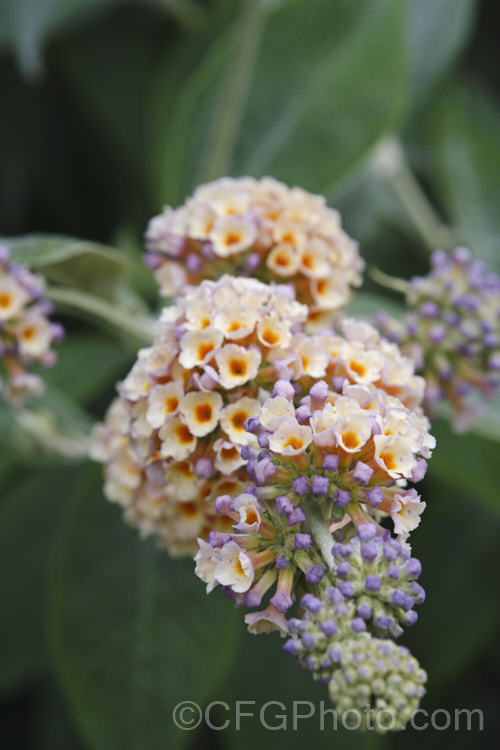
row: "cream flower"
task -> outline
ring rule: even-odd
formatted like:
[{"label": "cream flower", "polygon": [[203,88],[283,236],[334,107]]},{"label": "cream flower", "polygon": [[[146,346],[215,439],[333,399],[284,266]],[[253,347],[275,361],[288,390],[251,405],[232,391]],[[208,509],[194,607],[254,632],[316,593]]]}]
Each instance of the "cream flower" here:
[{"label": "cream flower", "polygon": [[223,400],[219,393],[213,392],[192,392],[185,395],[182,399],[179,405],[180,412],[191,434],[197,437],[202,437],[212,432],[216,427],[219,421]]},{"label": "cream flower", "polygon": [[183,461],[188,458],[195,448],[197,443],[197,439],[190,431],[187,425],[177,417],[173,417],[162,426],[158,434],[162,441],[161,450],[161,455],[166,458],[171,458],[178,461]]},{"label": "cream flower", "polygon": [[148,408],[146,418],[150,425],[154,428],[158,429],[164,424],[166,420],[177,414],[180,402],[184,395],[184,391],[181,383],[174,381],[161,385],[157,385],[149,391],[148,400]]},{"label": "cream flower", "polygon": [[182,366],[187,369],[202,366],[214,357],[219,348],[222,344],[224,338],[222,332],[213,327],[209,327],[199,331],[189,331],[185,333],[180,342],[181,350],[179,361]]},{"label": "cream flower", "polygon": [[21,354],[31,357],[38,357],[48,350],[52,341],[52,327],[49,321],[44,317],[35,315],[31,316],[26,315],[16,329],[16,333],[18,340],[19,350]]},{"label": "cream flower", "polygon": [[252,246],[256,239],[257,234],[255,226],[252,221],[239,216],[229,215],[217,220],[209,236],[213,246],[214,252],[221,257],[225,257],[236,254]]},{"label": "cream flower", "polygon": [[262,520],[261,518],[260,507],[256,497],[250,494],[243,493],[234,500],[232,506],[239,515],[239,521],[234,525],[234,529],[243,532],[249,532],[258,530]]},{"label": "cream flower", "polygon": [[207,586],[206,590],[209,594],[218,583],[215,577],[216,566],[220,560],[218,553],[210,544],[202,539],[198,538],[199,549],[194,559],[196,563],[195,573]]},{"label": "cream flower", "polygon": [[426,506],[426,503],[420,501],[420,497],[415,490],[409,490],[408,492],[395,493],[393,505],[390,512],[394,525],[394,531],[405,540],[408,536],[410,532],[417,528],[420,522],[420,517]]},{"label": "cream flower", "polygon": [[240,346],[232,344],[227,344],[216,353],[215,358],[218,368],[222,387],[230,389],[244,384],[253,379],[257,374],[262,357],[261,352],[256,349],[246,349]]},{"label": "cream flower", "polygon": [[258,415],[260,411],[260,403],[257,399],[253,399],[248,397],[243,397],[224,408],[221,413],[221,426],[231,442],[241,446],[248,445],[256,445],[256,440],[255,436],[245,430],[244,425],[245,421],[250,417]]},{"label": "cream flower", "polygon": [[269,438],[269,446],[272,451],[285,456],[295,456],[303,453],[312,441],[313,434],[311,428],[307,426],[301,426],[293,417],[285,417],[282,421],[279,427]]},{"label": "cream flower", "polygon": [[0,275],[0,320],[5,321],[13,318],[20,313],[22,309],[30,299],[29,293],[10,275],[6,275],[2,277]]},{"label": "cream flower", "polygon": [[228,586],[236,593],[245,593],[250,587],[254,578],[254,571],[251,560],[244,550],[240,548],[236,542],[230,541],[221,548],[219,560],[216,565],[214,573],[215,580],[223,586]]}]

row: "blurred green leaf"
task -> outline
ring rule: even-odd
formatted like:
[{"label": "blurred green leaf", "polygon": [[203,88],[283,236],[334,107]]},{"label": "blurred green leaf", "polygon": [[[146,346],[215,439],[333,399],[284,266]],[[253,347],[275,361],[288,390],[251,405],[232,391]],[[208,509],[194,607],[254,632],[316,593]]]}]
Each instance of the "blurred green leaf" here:
[{"label": "blurred green leaf", "polygon": [[0,46],[8,47],[13,49],[25,73],[31,77],[39,75],[42,67],[41,55],[44,45],[53,34],[70,25],[80,23],[93,15],[97,15],[128,0],[0,0],[0,14],[2,21],[0,28]]},{"label": "blurred green leaf", "polygon": [[429,468],[433,475],[439,477],[454,491],[468,493],[475,498],[475,501],[490,510],[500,514],[500,495],[498,491],[498,467],[499,447],[497,442],[470,433],[465,435],[454,433],[446,422],[440,420],[433,423],[431,432],[436,437],[437,443]]},{"label": "blurred green leaf", "polygon": [[120,251],[95,243],[68,237],[49,235],[27,235],[22,237],[6,238],[1,239],[12,251],[12,259],[18,262],[28,264],[32,269],[42,271],[48,279],[106,298],[113,298],[123,282],[125,267],[125,256]]},{"label": "blurred green leaf", "polygon": [[234,162],[237,171],[258,176],[267,173],[285,181],[323,192],[329,192],[359,164],[380,137],[395,127],[403,112],[406,65],[404,33],[406,3],[399,0],[382,0],[368,4],[360,0],[289,0],[271,11],[263,33],[257,64],[245,111]]},{"label": "blurred green leaf", "polygon": [[[419,622],[405,635],[405,641],[416,654],[429,674],[429,701],[448,686],[454,685],[458,678],[480,655],[488,652],[491,643],[496,642],[500,620],[500,599],[497,594],[492,572],[498,570],[497,555],[500,526],[498,515],[498,481],[493,475],[498,459],[498,446],[487,475],[482,474],[486,464],[476,461],[480,453],[471,446],[468,451],[469,438],[452,436],[440,429],[435,457],[441,456],[441,460],[432,459],[429,466],[429,478],[423,491],[427,506],[421,526],[412,535],[413,553],[423,561],[423,572],[421,582],[427,593],[426,603],[421,607]],[[484,492],[489,492],[496,503],[496,514],[489,511],[484,503]],[[447,456],[448,472],[443,472],[444,450]],[[458,441],[462,441],[464,447],[458,451]]]},{"label": "blurred green leaf", "polygon": [[500,150],[498,146],[498,135],[500,131],[500,112],[494,102],[474,84],[451,86],[436,105],[431,122],[431,139],[434,149],[432,162],[436,182],[448,213],[457,230],[460,241],[468,244],[473,252],[491,264],[493,269],[500,270],[500,215],[498,208],[500,201]]},{"label": "blurred green leaf", "polygon": [[[280,4],[265,3],[266,12],[252,77],[247,66],[241,66],[241,85],[246,90],[238,91],[240,114],[220,108],[221,97],[248,31],[241,24],[228,25],[217,39],[199,67],[185,83],[175,102],[165,140],[165,153],[162,161],[163,199],[174,203],[182,200],[201,178],[200,165],[218,144],[219,133],[226,133],[225,116],[242,121],[233,159],[230,153],[220,159],[220,171],[226,171],[225,162],[232,163],[231,173],[259,175],[269,173],[280,179],[319,191],[329,191],[363,159],[381,136],[395,127],[403,112],[405,76],[404,26],[405,22],[405,3],[398,0],[382,0],[369,4],[356,0],[289,0]],[[238,82],[231,80],[231,91]]]},{"label": "blurred green leaf", "polygon": [[347,316],[363,319],[369,322],[373,322],[373,318],[379,311],[384,311],[397,318],[401,318],[404,314],[405,309],[402,303],[390,297],[375,293],[360,291],[355,291],[347,310]]},{"label": "blurred green leaf", "polygon": [[37,678],[47,665],[47,658],[43,629],[47,571],[58,511],[66,500],[65,487],[71,477],[70,470],[61,468],[31,472],[30,476],[25,476],[26,468],[18,465],[9,485],[2,478],[2,489],[0,501],[0,566],[3,572],[0,578],[0,599],[2,603],[2,615],[0,622],[0,693],[5,694],[15,691]]},{"label": "blurred green leaf", "polygon": [[136,532],[126,527],[115,508],[102,498],[100,470],[90,467],[78,480],[75,493],[67,502],[67,511],[58,541],[53,572],[50,629],[54,664],[78,724],[91,747],[101,750],[173,750],[191,741],[188,733],[177,730],[172,719],[172,709],[180,700],[192,700],[202,704],[216,690],[232,662],[236,641],[235,620],[223,597],[206,597],[203,586],[193,574],[193,561],[172,561],[166,553],[139,539]]},{"label": "blurred green leaf", "polygon": [[456,61],[469,39],[476,16],[477,0],[410,0],[409,13],[409,27],[410,33],[409,44],[411,63],[411,78],[412,98],[417,105],[421,105],[430,95]]},{"label": "blurred green leaf", "polygon": [[58,359],[56,366],[42,373],[43,377],[52,389],[56,389],[80,403],[88,404],[98,397],[120,378],[126,374],[133,361],[133,355],[131,351],[110,337],[96,333],[81,333],[73,330],[69,336],[57,347]]}]

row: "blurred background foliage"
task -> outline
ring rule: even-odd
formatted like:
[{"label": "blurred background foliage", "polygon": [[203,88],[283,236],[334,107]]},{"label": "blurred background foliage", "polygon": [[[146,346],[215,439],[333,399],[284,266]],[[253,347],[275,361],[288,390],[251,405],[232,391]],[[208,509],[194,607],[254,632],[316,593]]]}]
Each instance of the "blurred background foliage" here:
[{"label": "blurred background foliage", "polygon": [[[0,0],[0,192],[0,233],[9,237],[44,232],[45,239],[17,239],[18,250],[55,280],[90,293],[104,305],[119,302],[135,320],[156,306],[155,287],[141,260],[141,238],[148,219],[167,202],[180,203],[198,182],[225,174],[269,175],[323,194],[342,211],[347,231],[359,240],[366,261],[403,278],[426,270],[429,245],[462,242],[500,271],[499,8],[495,2],[469,0]],[[118,380],[132,364],[141,330],[123,336],[65,315],[68,337],[60,348],[60,364],[48,374],[48,395],[36,405],[37,420],[51,420],[66,461],[4,409],[0,411],[0,746],[5,749],[175,750],[182,748],[302,747],[305,738],[313,747],[370,748],[417,747],[423,736],[416,730],[394,737],[320,732],[317,720],[304,721],[298,732],[265,732],[255,720],[245,719],[241,731],[182,733],[172,724],[171,709],[180,700],[268,701],[327,700],[326,694],[282,652],[278,636],[255,638],[243,632],[241,618],[222,597],[206,597],[189,561],[172,561],[121,523],[117,509],[102,500],[100,471],[82,460],[77,441],[104,412]],[[500,599],[496,585],[500,506],[498,486],[499,408],[494,406],[473,435],[455,436],[444,421],[434,425],[439,442],[423,492],[429,505],[413,546],[423,563],[428,600],[417,625],[405,640],[431,675],[423,708],[481,708],[485,715],[484,746],[492,746],[499,729],[498,698]],[[360,315],[398,304],[392,293],[380,293],[368,277],[351,310]],[[474,739],[464,731],[446,738],[463,748]],[[423,735],[429,747],[437,747],[444,735],[429,729]]]}]

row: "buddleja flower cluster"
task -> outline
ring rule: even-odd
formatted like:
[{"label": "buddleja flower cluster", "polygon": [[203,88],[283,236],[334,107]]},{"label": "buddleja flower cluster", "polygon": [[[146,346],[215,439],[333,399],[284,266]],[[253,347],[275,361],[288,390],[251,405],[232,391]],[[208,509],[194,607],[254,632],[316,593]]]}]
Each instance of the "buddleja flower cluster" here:
[{"label": "buddleja flower cluster", "polygon": [[[119,396],[111,406],[104,425],[96,427],[93,457],[105,463],[107,498],[123,505],[126,521],[139,528],[143,536],[152,535],[174,555],[195,552],[197,536],[207,537],[210,530],[230,529],[231,524],[214,512],[214,499],[222,493],[238,494],[246,478],[243,448],[257,445],[257,438],[243,429],[247,419],[259,414],[259,389],[271,387],[292,357],[296,339],[295,331],[307,318],[307,308],[293,300],[293,291],[285,286],[269,286],[252,279],[225,277],[216,282],[206,281],[190,289],[171,307],[165,308],[159,322],[160,331],[152,346],[140,351],[136,363],[119,388]],[[310,371],[305,367],[303,378]]]},{"label": "buddleja flower cluster", "polygon": [[457,248],[451,254],[436,250],[431,259],[432,269],[428,276],[412,278],[408,286],[406,301],[409,311],[402,322],[380,312],[375,321],[381,331],[393,341],[398,342],[403,349],[415,362],[417,370],[423,374],[427,382],[425,405],[429,414],[434,414],[437,404],[444,401],[452,407],[456,429],[464,430],[481,411],[475,403],[466,398],[475,392],[490,398],[497,390],[500,383],[500,278],[490,272],[482,262],[474,260],[466,248]]},{"label": "buddleja flower cluster", "polygon": [[317,326],[331,321],[334,313],[344,308],[351,296],[351,287],[360,285],[363,263],[359,256],[356,243],[342,230],[339,213],[326,206],[324,197],[312,195],[299,188],[291,188],[269,177],[260,180],[224,178],[199,187],[185,204],[178,209],[165,208],[162,214],[151,220],[146,237],[148,246],[147,262],[154,271],[164,296],[176,295],[186,284],[195,285],[206,279],[216,279],[225,273],[241,276],[250,276],[267,283],[276,281],[293,283],[298,301],[309,306],[311,322]]},{"label": "buddleja flower cluster", "polygon": [[56,354],[51,348],[52,344],[62,338],[63,330],[61,325],[50,321],[48,317],[52,312],[52,305],[44,296],[44,283],[40,276],[34,275],[26,266],[9,262],[10,254],[8,247],[0,246],[0,390],[5,399],[15,404],[21,404],[29,394],[40,394],[44,389],[43,380],[37,375],[27,371],[35,362],[49,368],[56,362]]},{"label": "buddleja flower cluster", "polygon": [[266,178],[260,180],[222,180],[199,188],[185,206],[153,220],[148,230],[149,259],[167,295],[178,291],[173,307],[163,309],[154,345],[141,350],[96,436],[94,456],[105,463],[106,496],[124,507],[125,519],[175,554],[195,553],[196,571],[210,592],[218,587],[238,606],[247,608],[245,620],[251,633],[278,632],[287,638],[285,649],[326,685],[339,713],[368,707],[378,716],[390,711],[394,728],[403,728],[424,693],[425,674],[407,650],[392,641],[417,620],[416,606],[424,600],[419,561],[411,556],[408,535],[418,526],[425,504],[414,485],[423,478],[435,442],[421,407],[426,383],[415,372],[414,362],[368,324],[345,318],[326,328],[322,314],[342,310],[362,268],[354,243],[341,231],[338,216],[325,206],[323,200]]}]

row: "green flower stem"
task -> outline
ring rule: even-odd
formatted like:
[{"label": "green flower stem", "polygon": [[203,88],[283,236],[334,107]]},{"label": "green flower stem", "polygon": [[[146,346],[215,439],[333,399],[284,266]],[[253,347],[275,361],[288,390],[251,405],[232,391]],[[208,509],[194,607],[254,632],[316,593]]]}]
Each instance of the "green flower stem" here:
[{"label": "green flower stem", "polygon": [[408,165],[402,145],[396,138],[386,138],[377,147],[372,158],[372,164],[376,171],[388,181],[423,241],[431,251],[439,248],[449,250],[455,243],[452,231],[440,218]]},{"label": "green flower stem", "polygon": [[334,562],[332,551],[332,547],[334,542],[329,526],[329,518],[325,518],[322,503],[310,497],[300,502],[300,504],[304,512],[311,535],[314,541],[318,547],[329,570],[332,570]]},{"label": "green flower stem", "polygon": [[229,61],[227,73],[216,105],[203,161],[200,170],[198,182],[205,182],[219,177],[228,171],[236,142],[255,65],[264,17],[263,0],[244,0],[233,44],[233,54]]},{"label": "green flower stem", "polygon": [[79,290],[61,287],[49,287],[45,294],[56,306],[71,312],[95,319],[143,343],[151,343],[154,337],[154,320],[125,308],[120,307],[113,303],[88,293]]},{"label": "green flower stem", "polygon": [[405,280],[397,277],[393,277],[385,273],[375,266],[373,265],[367,270],[371,278],[380,285],[386,288],[391,289],[406,296],[410,284]]},{"label": "green flower stem", "polygon": [[50,455],[59,456],[70,461],[76,461],[88,458],[90,443],[90,435],[78,430],[73,426],[66,431],[61,431],[61,424],[56,424],[49,411],[38,411],[27,409],[13,409],[11,413],[14,421],[21,433],[21,438],[25,437],[34,447],[38,446],[40,450]]}]

